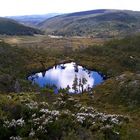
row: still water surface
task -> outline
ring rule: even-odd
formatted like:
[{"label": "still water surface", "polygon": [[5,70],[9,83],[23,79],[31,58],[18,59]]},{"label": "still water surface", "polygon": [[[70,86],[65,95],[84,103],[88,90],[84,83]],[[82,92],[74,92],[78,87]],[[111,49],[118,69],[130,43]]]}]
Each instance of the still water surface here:
[{"label": "still water surface", "polygon": [[54,88],[55,93],[57,93],[59,89],[67,88],[70,94],[71,93],[80,93],[85,90],[89,90],[95,86],[100,84],[104,81],[105,77],[103,74],[99,73],[96,71],[92,71],[87,69],[82,66],[75,64],[77,63],[72,62],[70,63],[69,63],[57,65],[53,67],[48,70],[43,72],[39,72],[35,74],[28,77],[29,81],[30,79],[34,85],[35,82],[37,84],[41,87],[49,86],[53,86]]}]

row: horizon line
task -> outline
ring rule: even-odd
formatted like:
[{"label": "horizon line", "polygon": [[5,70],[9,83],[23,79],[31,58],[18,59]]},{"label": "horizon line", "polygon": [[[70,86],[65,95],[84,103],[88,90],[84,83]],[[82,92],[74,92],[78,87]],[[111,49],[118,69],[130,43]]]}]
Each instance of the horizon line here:
[{"label": "horizon line", "polygon": [[38,14],[40,13],[30,14],[29,15],[27,14],[23,15],[25,14],[17,15],[10,15],[0,16],[1,17],[15,17],[28,16],[38,16],[50,14],[59,14],[57,15],[61,14],[59,15],[66,14],[76,13],[89,11],[100,10],[114,10],[123,11],[127,11],[140,12],[139,10],[123,9],[106,9],[102,8],[100,9],[95,9],[85,10],[70,12],[61,12],[63,13],[59,12],[54,12],[42,13]]}]

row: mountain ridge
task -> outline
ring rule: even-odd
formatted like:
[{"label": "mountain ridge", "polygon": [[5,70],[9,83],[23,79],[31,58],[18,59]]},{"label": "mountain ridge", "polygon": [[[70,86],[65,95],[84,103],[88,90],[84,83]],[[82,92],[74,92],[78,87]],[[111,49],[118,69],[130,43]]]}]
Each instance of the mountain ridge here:
[{"label": "mountain ridge", "polygon": [[49,13],[49,14],[35,15],[28,15],[14,16],[9,16],[5,17],[8,18],[18,21],[18,22],[23,24],[26,25],[30,26],[34,26],[40,23],[41,22],[42,22],[47,19],[61,14],[57,13]]},{"label": "mountain ridge", "polygon": [[122,35],[123,36],[130,34],[134,34],[138,31],[139,33],[140,25],[140,12],[136,11],[124,10],[102,9],[99,9],[97,10],[86,11],[60,15],[50,18],[37,25],[40,29],[45,30],[47,34],[59,35],[66,36],[90,36],[101,37],[105,36],[110,37]]},{"label": "mountain ridge", "polygon": [[3,35],[30,35],[39,34],[43,34],[43,32],[38,29],[37,29],[30,27],[24,25],[19,23],[16,21],[12,19],[0,17],[0,34]]}]

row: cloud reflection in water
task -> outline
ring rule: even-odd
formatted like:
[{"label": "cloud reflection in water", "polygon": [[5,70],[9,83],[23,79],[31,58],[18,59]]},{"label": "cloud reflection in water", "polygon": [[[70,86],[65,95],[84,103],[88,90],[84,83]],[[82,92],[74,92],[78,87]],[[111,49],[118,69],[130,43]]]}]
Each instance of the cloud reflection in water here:
[{"label": "cloud reflection in water", "polygon": [[84,86],[84,90],[87,90],[88,87],[92,88],[92,87],[101,83],[102,81],[103,83],[103,77],[98,72],[94,71],[92,71],[88,70],[81,66],[77,65],[73,62],[70,63],[62,64],[55,66],[52,68],[44,72],[41,72],[37,73],[34,75],[29,76],[29,80],[31,80],[38,84],[41,87],[43,87],[47,85],[51,85],[50,86],[54,85],[58,88],[56,89],[65,88],[69,85],[70,89],[69,92],[74,92],[74,90],[72,88],[73,82],[75,78],[75,74],[77,76],[78,80],[84,78],[88,81],[87,82]]}]

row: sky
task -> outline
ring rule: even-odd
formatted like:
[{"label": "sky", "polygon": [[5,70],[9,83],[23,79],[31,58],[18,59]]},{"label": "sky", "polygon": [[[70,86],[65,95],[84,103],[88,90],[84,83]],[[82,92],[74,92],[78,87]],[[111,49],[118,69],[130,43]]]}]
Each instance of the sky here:
[{"label": "sky", "polygon": [[54,13],[69,13],[73,12],[89,10],[100,9],[116,9],[129,10],[140,11],[140,0],[0,0],[0,16],[6,16],[25,15],[41,14]]}]

